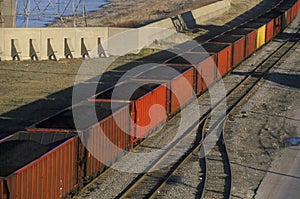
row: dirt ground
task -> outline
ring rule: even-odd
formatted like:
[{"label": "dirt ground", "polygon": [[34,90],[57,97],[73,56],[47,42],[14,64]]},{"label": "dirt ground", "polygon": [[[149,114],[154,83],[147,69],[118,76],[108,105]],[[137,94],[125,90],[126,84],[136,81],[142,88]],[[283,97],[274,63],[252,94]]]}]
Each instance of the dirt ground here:
[{"label": "dirt ground", "polygon": [[[292,54],[273,72],[269,76],[261,87],[245,104],[238,108],[230,118],[226,128],[226,138],[229,145],[229,154],[231,159],[234,176],[233,181],[233,198],[255,198],[259,188],[261,189],[259,198],[294,198],[282,195],[278,197],[278,187],[274,187],[270,184],[261,188],[260,185],[266,175],[272,175],[273,179],[268,181],[284,185],[284,181],[294,180],[292,186],[285,188],[285,192],[292,192],[292,188],[299,190],[299,173],[291,173],[289,169],[293,166],[293,161],[297,155],[297,151],[293,152],[291,145],[286,140],[289,138],[295,138],[299,137],[299,115],[294,114],[299,111],[299,101],[294,100],[300,98],[299,85],[299,69],[298,71],[300,52],[300,47],[298,43],[298,46]],[[290,158],[281,158],[282,154]],[[271,166],[273,160],[276,160],[272,167]],[[275,178],[280,181],[275,182]],[[277,159],[282,159],[280,162]]]}]

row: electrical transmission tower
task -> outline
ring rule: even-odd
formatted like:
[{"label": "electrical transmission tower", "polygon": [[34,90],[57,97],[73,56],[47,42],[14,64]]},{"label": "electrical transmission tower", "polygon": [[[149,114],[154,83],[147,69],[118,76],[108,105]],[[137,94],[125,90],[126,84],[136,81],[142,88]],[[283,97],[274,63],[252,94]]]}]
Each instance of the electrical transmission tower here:
[{"label": "electrical transmission tower", "polygon": [[78,18],[85,18],[86,16],[85,0],[15,0],[16,11],[17,21],[17,27],[36,27],[43,26],[46,24],[50,23],[55,20],[59,20],[63,21],[66,19],[72,19],[74,22],[74,27],[76,27]]}]

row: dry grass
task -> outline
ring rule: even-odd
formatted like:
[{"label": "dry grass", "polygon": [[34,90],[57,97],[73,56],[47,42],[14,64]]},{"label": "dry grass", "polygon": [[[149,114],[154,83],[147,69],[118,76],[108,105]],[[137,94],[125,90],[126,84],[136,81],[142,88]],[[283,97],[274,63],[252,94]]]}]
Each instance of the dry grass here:
[{"label": "dry grass", "polygon": [[[140,26],[164,18],[174,16],[187,11],[215,2],[220,0],[170,0],[166,1],[156,0],[126,0],[128,1],[120,0],[110,0],[111,4],[104,5],[102,10],[96,11],[88,14],[87,21],[87,25],[90,27],[99,26],[122,27],[135,27]],[[49,26],[62,27],[73,27],[73,20],[69,20],[62,23],[59,21]],[[84,20],[78,20],[78,26],[85,26]]]},{"label": "dry grass", "polygon": [[10,62],[0,62],[0,94],[1,98],[0,105],[0,113],[2,114],[20,106],[24,105],[39,99],[47,98],[47,96],[55,92],[57,92],[67,87],[72,86],[76,74],[81,62],[80,60],[67,60],[56,63],[48,61],[32,62],[34,61]]},{"label": "dry grass", "polygon": [[56,112],[70,104],[71,100],[71,89],[66,89],[73,85],[74,79],[82,60],[64,60],[59,62],[45,61],[33,62],[33,61],[11,62],[0,62],[0,139],[6,135],[23,129],[27,126]]}]

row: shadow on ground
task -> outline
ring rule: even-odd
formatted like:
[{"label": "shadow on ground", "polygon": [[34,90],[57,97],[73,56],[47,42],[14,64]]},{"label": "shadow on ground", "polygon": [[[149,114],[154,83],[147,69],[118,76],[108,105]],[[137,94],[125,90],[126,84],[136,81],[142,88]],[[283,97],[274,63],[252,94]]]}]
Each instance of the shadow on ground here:
[{"label": "shadow on ground", "polygon": [[199,25],[195,23],[195,19],[191,19],[191,16],[188,14],[184,17],[181,18],[186,19],[187,27],[194,27],[190,30],[193,32],[196,32],[201,29],[207,31],[207,33],[198,37],[195,38],[196,41],[200,43],[204,42],[226,31],[230,30],[255,18],[258,17],[266,12],[266,8],[270,8],[267,11],[271,8],[277,5],[280,1],[281,0],[264,0],[256,6],[248,11],[222,26],[210,25]]},{"label": "shadow on ground", "polygon": [[[298,74],[288,74],[275,72],[268,75],[267,73],[267,77],[266,80],[273,82],[282,86],[283,86],[296,89],[300,89],[300,75]],[[249,73],[237,72],[232,72],[232,74],[244,76],[247,76],[248,74]],[[251,76],[255,77],[259,77],[262,75],[259,73],[255,73]],[[299,72],[300,74],[300,71]]]}]

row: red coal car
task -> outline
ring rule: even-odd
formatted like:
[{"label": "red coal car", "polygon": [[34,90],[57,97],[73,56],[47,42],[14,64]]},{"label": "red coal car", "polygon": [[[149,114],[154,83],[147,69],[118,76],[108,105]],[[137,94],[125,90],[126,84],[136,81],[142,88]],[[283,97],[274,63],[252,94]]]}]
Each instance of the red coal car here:
[{"label": "red coal car", "polygon": [[76,151],[78,146],[78,140],[75,134],[67,133],[53,133],[37,132],[33,133],[23,132],[18,132],[0,141],[0,198],[15,199],[37,199],[41,198],[46,199],[61,198],[69,193],[76,188],[78,182],[77,179],[77,155]]},{"label": "red coal car", "polygon": [[167,90],[165,84],[151,83],[136,82],[132,81],[127,81],[115,86],[115,87],[105,91],[97,94],[88,100],[90,101],[99,102],[104,102],[108,103],[113,102],[122,103],[126,103],[130,104],[130,117],[133,122],[131,138],[131,147],[136,142],[146,137],[156,128],[162,123],[166,120],[167,116],[166,112],[167,108]]},{"label": "red coal car", "polygon": [[[123,103],[113,103],[114,107],[112,110],[112,103],[105,102],[99,103],[84,102],[64,110],[27,128],[27,131],[34,132],[75,132],[79,134],[81,138],[81,144],[80,148],[88,147],[88,150],[79,150],[78,153],[82,158],[81,162],[83,162],[82,168],[83,177],[86,178],[94,177],[104,170],[107,166],[112,164],[128,150],[130,149],[130,144],[131,122],[128,116],[129,110],[129,104]],[[116,123],[115,118],[119,118],[123,123]]]}]

